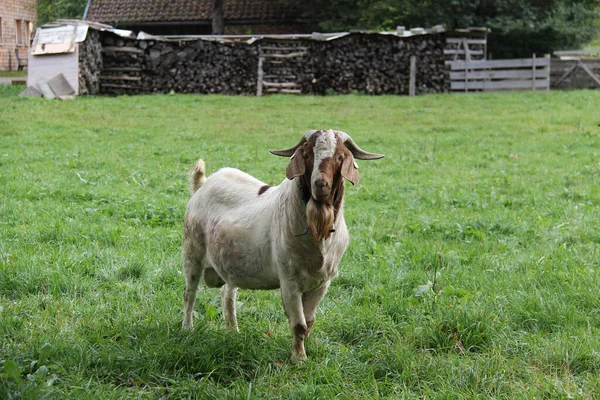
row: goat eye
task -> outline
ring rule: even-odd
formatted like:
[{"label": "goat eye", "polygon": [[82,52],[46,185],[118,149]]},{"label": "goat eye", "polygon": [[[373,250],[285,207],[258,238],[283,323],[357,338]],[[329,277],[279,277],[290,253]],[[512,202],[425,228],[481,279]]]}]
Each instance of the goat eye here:
[{"label": "goat eye", "polygon": [[338,159],[339,162],[343,162],[344,159],[343,156],[339,156]]}]

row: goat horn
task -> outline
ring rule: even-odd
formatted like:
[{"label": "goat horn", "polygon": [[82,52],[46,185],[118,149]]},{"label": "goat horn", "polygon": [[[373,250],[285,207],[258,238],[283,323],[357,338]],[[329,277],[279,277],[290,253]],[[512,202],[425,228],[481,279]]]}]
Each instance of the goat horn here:
[{"label": "goat horn", "polygon": [[365,151],[361,149],[347,133],[340,131],[335,131],[339,136],[344,144],[353,155],[355,158],[363,160],[373,160],[382,158],[385,156],[382,154],[370,153]]},{"label": "goat horn", "polygon": [[285,157],[289,157],[293,155],[298,147],[299,147],[303,144],[308,141],[308,140],[316,130],[310,130],[305,133],[299,142],[295,145],[289,148],[280,150],[269,150],[270,153],[279,156]]}]

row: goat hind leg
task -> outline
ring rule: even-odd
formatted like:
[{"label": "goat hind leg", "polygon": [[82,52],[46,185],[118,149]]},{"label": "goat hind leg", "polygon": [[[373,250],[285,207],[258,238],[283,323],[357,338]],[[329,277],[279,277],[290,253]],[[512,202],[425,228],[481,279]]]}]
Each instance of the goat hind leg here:
[{"label": "goat hind leg", "polygon": [[192,329],[193,325],[193,311],[198,289],[199,282],[203,272],[203,260],[205,251],[203,247],[196,246],[191,239],[186,237],[184,241],[182,256],[186,286],[185,284],[184,301],[184,313],[182,325],[182,328],[188,330]]},{"label": "goat hind leg", "polygon": [[236,300],[237,288],[227,284],[222,287],[221,292],[223,315],[224,319],[226,328],[234,329],[234,330],[239,332],[237,321],[236,310]]}]

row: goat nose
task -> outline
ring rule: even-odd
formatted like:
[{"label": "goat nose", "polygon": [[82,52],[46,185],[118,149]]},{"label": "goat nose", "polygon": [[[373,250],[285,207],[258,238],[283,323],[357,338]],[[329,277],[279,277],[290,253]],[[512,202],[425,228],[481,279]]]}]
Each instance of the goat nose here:
[{"label": "goat nose", "polygon": [[328,185],[327,181],[326,181],[322,179],[317,179],[315,182],[315,186],[320,189],[326,188]]}]

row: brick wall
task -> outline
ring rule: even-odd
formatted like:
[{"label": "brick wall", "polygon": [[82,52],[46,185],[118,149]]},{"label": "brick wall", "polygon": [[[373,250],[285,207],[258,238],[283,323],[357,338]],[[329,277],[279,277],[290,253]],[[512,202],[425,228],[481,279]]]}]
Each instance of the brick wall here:
[{"label": "brick wall", "polygon": [[30,41],[33,37],[37,20],[36,4],[36,0],[0,0],[0,70],[16,70],[18,65],[14,49],[18,49],[22,58],[26,60],[29,48]]}]

